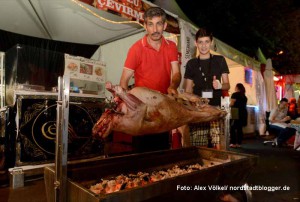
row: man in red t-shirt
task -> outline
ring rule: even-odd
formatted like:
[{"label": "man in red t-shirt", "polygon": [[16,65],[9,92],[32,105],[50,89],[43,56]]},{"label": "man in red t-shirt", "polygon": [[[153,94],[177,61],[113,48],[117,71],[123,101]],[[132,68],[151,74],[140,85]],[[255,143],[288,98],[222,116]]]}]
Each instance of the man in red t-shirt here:
[{"label": "man in red t-shirt", "polygon": [[[163,37],[163,33],[167,26],[166,17],[164,10],[158,7],[152,7],[147,10],[144,15],[144,24],[147,34],[141,39],[136,42],[129,50],[120,81],[120,85],[125,89],[128,89],[128,84],[130,79],[134,74],[135,84],[136,87],[140,86],[159,91],[165,94],[178,94],[177,89],[181,80],[181,75],[178,60],[178,53],[176,45],[174,42],[167,40]],[[139,137],[133,137],[133,146],[137,146],[137,151],[148,151],[160,149],[169,149],[169,134],[152,134]],[[135,139],[137,143],[135,145]]]}]

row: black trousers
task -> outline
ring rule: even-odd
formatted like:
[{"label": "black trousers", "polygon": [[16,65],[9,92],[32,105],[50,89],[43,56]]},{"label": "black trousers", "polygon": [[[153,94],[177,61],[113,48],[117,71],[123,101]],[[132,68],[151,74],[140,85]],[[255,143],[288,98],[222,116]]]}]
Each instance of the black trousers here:
[{"label": "black trousers", "polygon": [[287,127],[283,129],[279,134],[277,138],[278,147],[279,146],[280,146],[284,143],[296,133],[296,129],[288,127]]},{"label": "black trousers", "polygon": [[242,122],[240,120],[236,120],[235,118],[235,120],[231,119],[230,122],[230,144],[242,144],[243,134],[242,126]]}]

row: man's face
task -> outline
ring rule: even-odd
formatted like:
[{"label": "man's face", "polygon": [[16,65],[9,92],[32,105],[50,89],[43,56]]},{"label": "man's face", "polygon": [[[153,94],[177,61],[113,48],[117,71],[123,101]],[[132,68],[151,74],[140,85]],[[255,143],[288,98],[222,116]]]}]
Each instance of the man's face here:
[{"label": "man's face", "polygon": [[146,30],[151,40],[156,41],[160,40],[162,38],[163,32],[166,28],[167,24],[166,22],[163,22],[162,17],[153,17],[152,19],[148,18],[146,20],[144,24]]},{"label": "man's face", "polygon": [[210,51],[211,44],[212,42],[210,38],[211,37],[200,37],[200,39],[199,37],[195,43],[196,46],[200,54],[201,55],[205,55],[209,53]]},{"label": "man's face", "polygon": [[282,101],[281,103],[280,101],[280,106],[278,106],[282,109],[286,108],[287,106],[288,108],[288,102]]}]

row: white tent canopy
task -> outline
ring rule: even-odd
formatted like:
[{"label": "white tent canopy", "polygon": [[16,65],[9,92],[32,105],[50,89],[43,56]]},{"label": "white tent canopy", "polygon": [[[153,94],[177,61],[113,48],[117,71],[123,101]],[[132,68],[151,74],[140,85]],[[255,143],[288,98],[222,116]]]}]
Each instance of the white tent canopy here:
[{"label": "white tent canopy", "polygon": [[128,36],[143,30],[143,27],[135,22],[123,24],[126,19],[116,15],[98,9],[76,0],[1,0],[0,13],[0,29],[7,31],[29,36],[60,41],[85,44],[99,45],[121,38]]}]

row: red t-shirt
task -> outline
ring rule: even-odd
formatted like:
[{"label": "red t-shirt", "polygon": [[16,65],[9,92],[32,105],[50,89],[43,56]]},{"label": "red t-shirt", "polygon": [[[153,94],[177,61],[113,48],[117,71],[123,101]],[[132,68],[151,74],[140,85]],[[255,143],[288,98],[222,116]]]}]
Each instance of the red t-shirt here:
[{"label": "red t-shirt", "polygon": [[166,94],[171,80],[171,62],[178,62],[178,53],[176,45],[174,42],[167,40],[163,37],[161,46],[159,51],[156,50],[149,45],[147,41],[147,34],[142,39],[138,40],[129,50],[127,56],[124,67],[129,69],[134,70],[135,86],[140,86],[149,88],[155,90],[159,91]]}]

